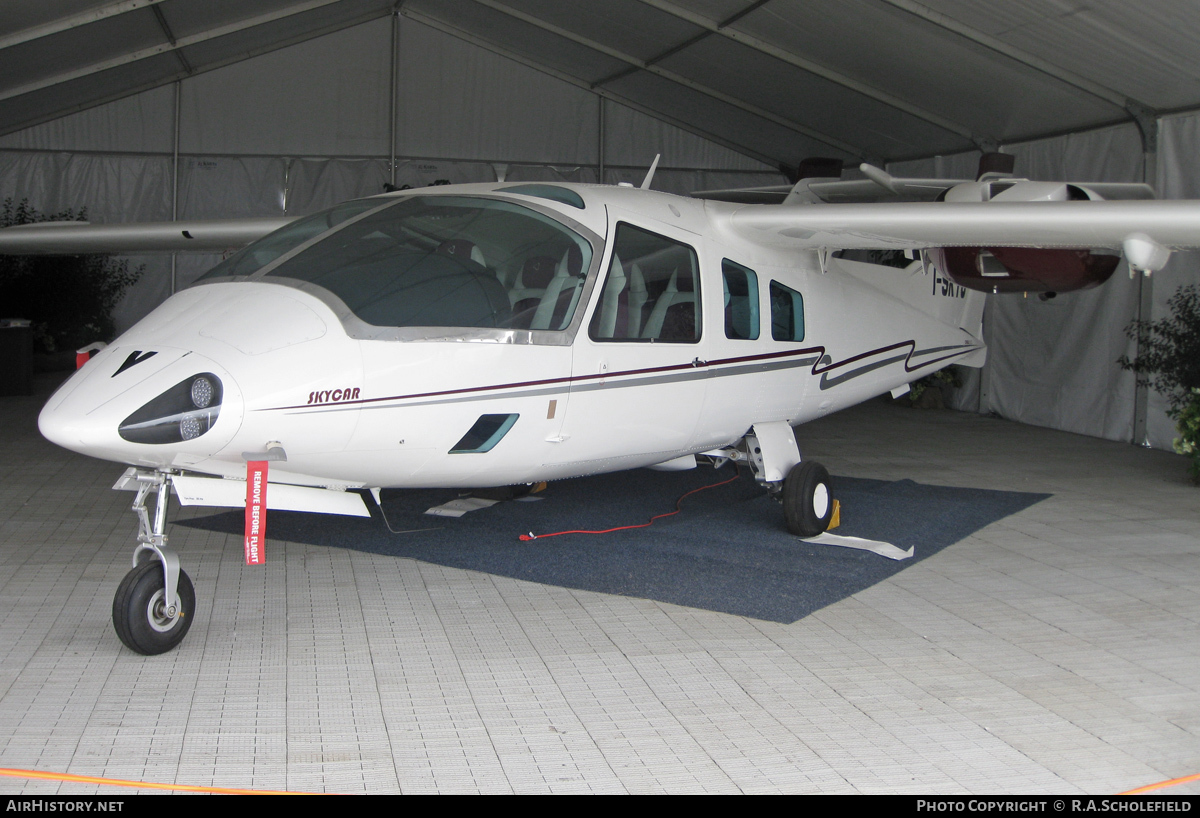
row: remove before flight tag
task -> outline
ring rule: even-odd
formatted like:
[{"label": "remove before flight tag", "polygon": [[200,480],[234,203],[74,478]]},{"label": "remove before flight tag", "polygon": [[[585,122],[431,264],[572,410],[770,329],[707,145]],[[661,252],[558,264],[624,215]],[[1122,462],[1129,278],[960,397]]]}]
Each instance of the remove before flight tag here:
[{"label": "remove before flight tag", "polygon": [[265,540],[267,501],[267,483],[268,461],[248,461],[247,466],[247,494],[245,510],[245,535],[244,542],[246,565],[259,565],[265,563]]}]

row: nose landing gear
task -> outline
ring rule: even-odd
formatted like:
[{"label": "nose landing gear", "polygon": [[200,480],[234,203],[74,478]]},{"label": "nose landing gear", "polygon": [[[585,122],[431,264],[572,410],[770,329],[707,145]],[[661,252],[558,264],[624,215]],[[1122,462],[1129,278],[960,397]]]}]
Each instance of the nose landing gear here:
[{"label": "nose landing gear", "polygon": [[[185,637],[195,610],[195,594],[191,579],[180,569],[178,557],[166,544],[165,526],[172,474],[166,471],[146,471],[130,468],[113,488],[137,491],[132,508],[139,520],[138,544],[133,557],[133,568],[124,578],[118,588],[113,600],[113,624],[119,638],[131,650],[144,655],[157,655],[172,649]],[[146,508],[146,500],[151,490],[157,493],[153,523]]]}]

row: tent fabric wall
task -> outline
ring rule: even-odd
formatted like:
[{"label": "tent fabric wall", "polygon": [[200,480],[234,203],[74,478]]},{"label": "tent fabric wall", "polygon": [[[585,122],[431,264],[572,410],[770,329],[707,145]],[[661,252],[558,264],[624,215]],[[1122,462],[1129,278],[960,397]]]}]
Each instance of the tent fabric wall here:
[{"label": "tent fabric wall", "polygon": [[[24,200],[43,213],[54,214],[69,208],[77,212],[85,208],[89,220],[97,222],[137,221],[165,221],[171,218],[171,156],[154,155],[0,151],[0,200],[12,199],[15,205]],[[146,266],[141,281],[131,289],[113,316],[119,330],[127,327],[167,297],[170,289],[170,258],[166,256],[130,256],[129,261],[134,268]]]},{"label": "tent fabric wall", "polygon": [[49,122],[0,137],[0,149],[67,151],[90,151],[120,153],[172,153],[174,128],[174,86],[164,86],[66,116]]},{"label": "tent fabric wall", "polygon": [[389,178],[387,162],[379,159],[315,159],[306,158],[292,160],[287,169],[285,200],[285,213],[303,215],[327,208],[347,200],[373,195],[383,190]]},{"label": "tent fabric wall", "polygon": [[[86,207],[96,221],[157,221],[170,219],[175,199],[181,219],[306,214],[346,199],[379,193],[394,174],[389,165],[394,124],[397,186],[419,187],[439,182],[552,181],[640,183],[655,154],[664,154],[653,187],[681,194],[696,189],[777,184],[783,180],[775,169],[688,131],[402,16],[398,18],[396,118],[390,122],[393,20],[382,18],[208,72],[0,138],[0,198],[26,199],[43,211]],[[1044,302],[1016,297],[990,299],[984,327],[992,356],[982,375],[972,370],[959,404],[1019,420],[1117,440],[1131,439],[1135,380],[1114,361],[1133,348],[1122,330],[1137,313],[1138,291],[1123,265],[1105,287]],[[1141,181],[1143,155],[1136,128],[1123,126],[1004,147],[1017,157],[1017,172],[1030,178]],[[1162,118],[1157,176],[1161,196],[1200,198],[1200,114]],[[146,275],[118,310],[118,326],[126,327],[169,295],[172,258],[159,255],[132,259],[147,266]],[[1182,284],[1199,280],[1197,257],[1179,253],[1153,280],[1153,317],[1163,316],[1167,298]],[[979,154],[975,152],[890,165],[893,174],[974,177]],[[1150,394],[1149,443],[1168,449],[1174,433],[1161,396]],[[176,285],[186,286],[221,257],[181,253],[176,262]],[[179,145],[177,192],[173,187],[173,147]]]},{"label": "tent fabric wall", "polygon": [[397,148],[401,155],[412,156],[504,159],[532,163],[596,164],[598,160],[598,106],[596,96],[572,85],[411,20],[402,17],[399,48],[401,82],[398,87],[397,123],[400,129]]},{"label": "tent fabric wall", "polygon": [[[226,218],[307,214],[348,199],[380,193],[389,182],[392,20],[382,18],[182,80],[178,88],[178,214],[180,218]],[[503,168],[507,181],[596,181],[600,145],[600,97],[407,18],[399,18],[395,185],[416,188],[438,183],[494,182]],[[95,222],[166,221],[172,218],[177,89],[166,85],[0,138],[0,198],[26,199],[43,212],[86,208]],[[705,186],[773,184],[781,180],[775,170],[674,126],[608,101],[603,104],[607,164],[636,163],[635,169],[607,168],[606,182],[642,175],[656,153],[665,154],[655,187],[682,193]],[[171,256],[130,257],[147,271],[116,311],[117,328],[125,329],[171,294]],[[184,253],[176,256],[175,287],[185,287],[222,258],[220,254]],[[719,182],[697,184],[711,167]],[[666,165],[694,170],[668,171]]]},{"label": "tent fabric wall", "polygon": [[565,167],[546,165],[503,164],[499,166],[504,172],[504,181],[515,182],[558,182],[588,184],[597,183],[598,169],[594,167],[579,165],[571,167]]},{"label": "tent fabric wall", "polygon": [[[1139,293],[1137,280],[1131,280],[1123,263],[1105,285],[1096,289],[1068,294],[1045,302],[1034,296],[995,299],[990,314],[989,341],[994,343],[983,407],[1026,422],[1116,440],[1131,440],[1133,433],[1135,377],[1118,366],[1117,358],[1134,351],[1123,329],[1137,314]],[[1015,156],[1019,175],[1034,179],[1127,182],[1142,181],[1143,151],[1136,126],[1124,126],[1007,147],[1007,151]]]},{"label": "tent fabric wall", "polygon": [[[647,166],[655,154],[660,153],[669,160],[668,164],[682,167],[723,169],[778,176],[775,170],[754,159],[705,139],[666,122],[619,104],[605,102],[605,160],[607,165]],[[773,184],[769,181],[755,184]]]},{"label": "tent fabric wall", "polygon": [[181,84],[180,151],[189,154],[234,154],[342,156],[388,156],[389,149],[391,23],[385,18],[350,28],[186,79]]},{"label": "tent fabric wall", "polygon": [[[1158,188],[1161,198],[1178,199],[1200,199],[1200,114],[1193,113],[1162,118],[1159,122]],[[1152,276],[1153,295],[1152,319],[1158,320],[1169,315],[1167,301],[1181,286],[1200,285],[1200,253],[1174,253],[1166,268]],[[1167,404],[1165,397],[1151,390],[1149,397],[1147,436],[1151,445],[1157,448],[1169,448],[1177,435],[1173,422],[1166,415]]]},{"label": "tent fabric wall", "polygon": [[[382,18],[181,80],[179,149],[184,155],[282,156],[323,158],[388,157],[392,33],[390,18]],[[524,165],[597,166],[600,160],[600,96],[403,16],[399,18],[396,148],[402,158],[517,163]],[[1,137],[0,149],[154,153],[172,152],[175,105],[173,87],[162,87]],[[605,165],[645,167],[660,152],[664,167],[737,170],[764,174],[765,184],[780,180],[776,169],[646,114],[606,100],[604,115]]]}]

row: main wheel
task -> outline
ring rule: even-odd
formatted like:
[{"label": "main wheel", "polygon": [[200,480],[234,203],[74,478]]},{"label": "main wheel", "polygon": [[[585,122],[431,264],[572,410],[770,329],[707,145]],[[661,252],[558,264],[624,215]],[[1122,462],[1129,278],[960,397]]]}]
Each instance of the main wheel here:
[{"label": "main wheel", "polygon": [[814,537],[824,532],[828,527],[832,517],[833,503],[829,473],[820,463],[805,460],[791,469],[784,482],[782,496],[785,518],[789,532],[800,537]]},{"label": "main wheel", "polygon": [[117,589],[113,603],[113,624],[119,638],[131,650],[144,655],[157,655],[172,649],[185,637],[195,610],[195,594],[191,579],[180,569],[176,594],[179,613],[173,618],[167,615],[165,603],[165,584],[162,563],[156,559],[149,559],[137,566],[126,575]]}]

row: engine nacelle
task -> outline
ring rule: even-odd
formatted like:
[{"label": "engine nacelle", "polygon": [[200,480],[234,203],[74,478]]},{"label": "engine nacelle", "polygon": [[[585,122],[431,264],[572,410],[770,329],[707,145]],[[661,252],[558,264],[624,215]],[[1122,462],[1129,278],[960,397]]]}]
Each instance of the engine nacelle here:
[{"label": "engine nacelle", "polygon": [[[1043,182],[1009,178],[989,179],[955,185],[944,192],[938,200],[949,202],[995,202],[1072,201],[1104,200],[1106,197],[1084,185],[1062,182]],[[1141,186],[1120,186],[1121,187],[1135,187],[1141,193]],[[1105,185],[1110,188],[1119,186]]]},{"label": "engine nacelle", "polygon": [[[993,293],[1016,292],[1035,292],[1052,294],[1092,288],[1108,281],[1120,261],[1120,256],[1088,249],[1065,249],[950,247],[928,251],[928,258],[957,284],[970,289]],[[976,182],[956,185],[942,194],[945,201],[976,202],[1054,202],[1096,200],[1108,198],[1102,191],[1116,198],[1144,198],[1153,196],[1153,192],[1144,185],[1099,183],[1089,186],[1060,182],[1041,182],[1010,178],[993,178],[986,173]],[[1152,255],[1152,247],[1142,253],[1148,257]]]},{"label": "engine nacelle", "polygon": [[1120,257],[1084,249],[984,248],[951,247],[930,250],[927,255],[937,268],[963,287],[990,293],[1025,292],[1057,293],[1094,288],[1108,280],[1120,262]]}]

